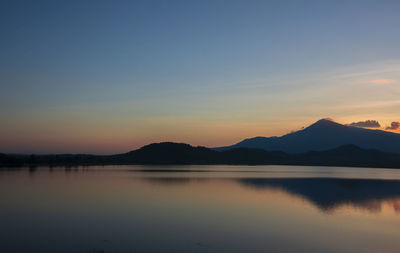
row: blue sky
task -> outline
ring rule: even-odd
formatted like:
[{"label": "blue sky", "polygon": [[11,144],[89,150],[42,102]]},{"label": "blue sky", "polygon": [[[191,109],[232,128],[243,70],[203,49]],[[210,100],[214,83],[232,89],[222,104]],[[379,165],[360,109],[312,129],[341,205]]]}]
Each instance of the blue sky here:
[{"label": "blue sky", "polygon": [[398,120],[400,67],[400,14],[400,2],[396,1],[1,1],[0,6],[0,85],[0,115],[4,122],[0,128],[0,152],[74,152],[109,153],[129,150],[153,141],[182,141],[197,145],[215,146],[230,144],[245,137],[280,135],[299,128],[323,117],[330,116],[342,123],[370,119],[378,120],[384,125]]}]

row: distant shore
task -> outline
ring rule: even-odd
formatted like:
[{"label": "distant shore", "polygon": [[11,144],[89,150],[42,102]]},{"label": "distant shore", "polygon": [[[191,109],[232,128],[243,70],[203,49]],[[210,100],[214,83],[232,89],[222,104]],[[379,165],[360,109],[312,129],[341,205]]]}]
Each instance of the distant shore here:
[{"label": "distant shore", "polygon": [[114,155],[96,155],[74,154],[42,155],[18,155],[0,154],[0,167],[5,168],[10,168],[44,166],[57,167],[108,165],[219,165],[293,165],[316,166],[359,167],[392,168],[400,168],[400,154],[368,149],[363,149],[353,145],[346,145],[338,147],[334,149],[323,151],[314,151],[298,154],[290,154],[279,151],[267,151],[259,149],[241,148],[219,151],[203,147],[194,147],[187,144],[166,142],[164,143],[155,143],[127,153]]}]

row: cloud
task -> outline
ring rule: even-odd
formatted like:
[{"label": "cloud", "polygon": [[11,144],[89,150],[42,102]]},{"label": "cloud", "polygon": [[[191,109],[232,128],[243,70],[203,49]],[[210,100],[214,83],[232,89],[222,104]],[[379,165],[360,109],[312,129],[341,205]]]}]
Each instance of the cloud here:
[{"label": "cloud", "polygon": [[391,84],[396,83],[396,80],[392,79],[373,79],[375,80],[371,80],[367,81],[370,83],[379,84]]},{"label": "cloud", "polygon": [[374,120],[368,120],[364,121],[354,122],[347,125],[351,126],[365,128],[380,128],[381,126],[378,121]]},{"label": "cloud", "polygon": [[398,120],[397,122],[392,122],[391,125],[392,126],[386,127],[386,130],[400,130],[400,123]]}]

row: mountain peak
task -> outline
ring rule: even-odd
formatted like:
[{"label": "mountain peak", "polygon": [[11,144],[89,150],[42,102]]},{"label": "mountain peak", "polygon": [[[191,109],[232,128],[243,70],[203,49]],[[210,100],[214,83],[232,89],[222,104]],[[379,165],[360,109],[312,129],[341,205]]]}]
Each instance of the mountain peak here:
[{"label": "mountain peak", "polygon": [[316,122],[314,123],[329,123],[327,124],[332,123],[336,123],[332,118],[326,117],[328,118],[323,118],[319,120]]},{"label": "mountain peak", "polygon": [[322,119],[321,119],[309,126],[310,127],[321,127],[338,126],[344,126],[334,121],[330,118],[324,118]]}]

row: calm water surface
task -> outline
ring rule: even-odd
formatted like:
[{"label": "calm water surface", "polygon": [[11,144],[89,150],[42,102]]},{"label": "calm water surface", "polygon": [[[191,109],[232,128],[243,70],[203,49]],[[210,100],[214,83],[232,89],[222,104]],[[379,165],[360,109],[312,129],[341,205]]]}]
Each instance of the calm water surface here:
[{"label": "calm water surface", "polygon": [[107,252],[288,252],[400,252],[400,170],[356,168],[281,166],[176,166],[162,167],[130,166],[109,166],[105,167],[81,167],[69,169],[45,168],[0,171],[0,252],[91,252],[95,249],[103,249]]}]

